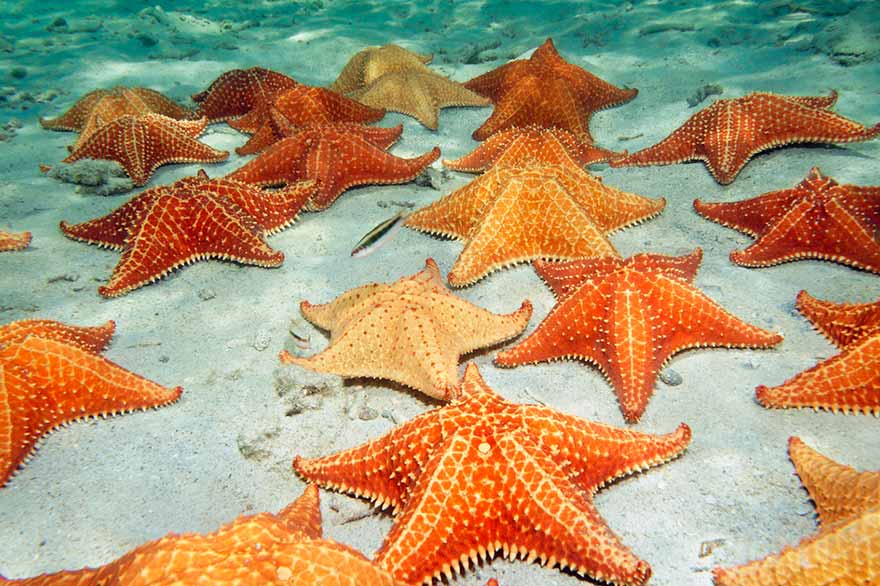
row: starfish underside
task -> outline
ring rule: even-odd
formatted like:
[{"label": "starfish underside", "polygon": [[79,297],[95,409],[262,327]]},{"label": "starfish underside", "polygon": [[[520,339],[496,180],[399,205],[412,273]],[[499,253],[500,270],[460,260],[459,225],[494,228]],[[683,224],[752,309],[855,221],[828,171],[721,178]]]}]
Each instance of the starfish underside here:
[{"label": "starfish underside", "polygon": [[693,286],[692,282],[703,253],[698,249],[690,255],[676,258],[653,254],[636,255],[625,261],[613,258],[576,260],[566,263],[536,263],[535,267],[557,296],[558,302],[538,328],[521,343],[496,355],[496,364],[507,367],[561,359],[578,359],[596,365],[614,388],[626,421],[632,423],[639,421],[653,393],[656,377],[668,359],[677,352],[696,347],[746,347],[765,348],[779,343],[783,337],[746,323],[726,311]]},{"label": "starfish underside", "polygon": [[422,271],[389,284],[369,284],[350,290],[328,304],[313,305],[305,301],[301,303],[302,314],[313,324],[331,332],[331,344],[326,350],[310,358],[298,358],[285,351],[280,355],[283,362],[347,377],[368,377],[394,380],[436,398],[451,399],[458,394],[458,363],[460,356],[484,347],[497,345],[521,333],[528,323],[532,310],[531,304],[526,300],[519,309],[511,314],[497,315],[453,296],[444,285],[438,267],[431,258]]},{"label": "starfish underside", "polygon": [[481,559],[492,557],[499,550],[512,559],[519,557],[569,569],[583,575],[621,585],[644,585],[652,573],[648,564],[635,556],[609,529],[592,503],[593,494],[608,481],[664,462],[682,453],[690,441],[690,430],[684,423],[673,433],[658,436],[611,427],[564,414],[547,407],[509,403],[485,385],[475,365],[467,365],[459,399],[449,405],[424,413],[378,439],[333,455],[315,459],[295,458],[294,467],[303,477],[325,486],[366,497],[394,512],[394,525],[377,553],[375,561],[405,583],[420,584],[465,568]]}]

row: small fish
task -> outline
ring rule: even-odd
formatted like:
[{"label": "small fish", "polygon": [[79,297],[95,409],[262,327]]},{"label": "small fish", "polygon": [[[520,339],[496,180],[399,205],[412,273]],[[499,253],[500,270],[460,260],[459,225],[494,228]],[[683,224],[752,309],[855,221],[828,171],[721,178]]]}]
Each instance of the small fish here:
[{"label": "small fish", "polygon": [[379,224],[367,233],[357,244],[353,249],[351,253],[351,257],[365,257],[373,252],[390,239],[398,231],[404,220],[408,217],[410,212],[406,210],[400,210],[397,214]]}]

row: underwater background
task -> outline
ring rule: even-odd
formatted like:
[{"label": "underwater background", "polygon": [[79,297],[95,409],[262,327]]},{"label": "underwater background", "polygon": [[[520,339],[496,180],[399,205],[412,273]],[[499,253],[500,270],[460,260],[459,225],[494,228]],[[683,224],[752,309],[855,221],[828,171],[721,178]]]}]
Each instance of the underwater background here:
[{"label": "underwater background", "polygon": [[[283,266],[271,270],[216,261],[194,264],[120,298],[104,299],[96,292],[119,259],[118,253],[72,242],[58,230],[59,221],[80,222],[109,213],[138,191],[95,168],[59,179],[40,172],[39,165],[59,166],[72,136],[41,129],[38,118],[59,116],[87,91],[121,85],[151,87],[185,105],[225,70],[258,66],[280,71],[305,84],[329,86],[352,55],[367,46],[393,43],[435,57],[430,67],[460,83],[531,52],[550,36],[565,59],[620,87],[639,88],[634,101],[594,114],[589,128],[598,146],[630,153],[656,143],[711,101],[759,91],[812,96],[840,92],[834,111],[869,126],[880,121],[880,3],[851,1],[599,2],[588,1],[256,2],[29,2],[0,3],[0,229],[33,233],[29,249],[0,255],[0,324],[37,317],[90,326],[114,319],[118,329],[107,357],[152,381],[185,388],[180,402],[159,410],[73,424],[50,435],[33,458],[0,493],[0,575],[10,578],[104,564],[143,543],[171,532],[212,531],[241,514],[280,509],[301,493],[304,483],[290,468],[294,455],[320,456],[371,440],[440,403],[378,381],[349,381],[278,363],[278,351],[296,349],[290,330],[310,332],[313,350],[324,348],[325,337],[300,317],[300,300],[322,303],[367,282],[388,282],[416,272],[432,256],[445,276],[462,246],[404,229],[367,258],[351,258],[351,249],[366,232],[401,208],[422,207],[470,182],[473,176],[443,170],[439,160],[418,183],[353,188],[321,214],[305,214],[269,242],[286,255]],[[628,477],[597,493],[595,507],[623,541],[652,566],[654,586],[711,585],[713,566],[741,564],[794,544],[815,530],[813,508],[786,456],[787,439],[794,434],[835,460],[862,469],[880,469],[880,435],[876,417],[807,410],[766,410],[753,399],[756,385],[776,385],[836,352],[794,308],[798,290],[834,302],[869,303],[880,294],[879,276],[839,264],[809,260],[753,270],[733,265],[727,255],[753,239],[695,215],[692,200],[733,201],[796,185],[814,167],[843,184],[879,185],[880,140],[837,146],[793,146],[756,156],[730,185],[718,185],[702,163],[636,168],[590,167],[608,185],[668,202],[661,216],[610,237],[623,258],[643,251],[682,255],[700,246],[705,254],[695,285],[740,319],[786,336],[781,346],[766,350],[694,350],[675,356],[636,430],[666,434],[685,421],[695,437],[684,456],[645,474]],[[570,360],[506,370],[494,367],[494,349],[470,355],[491,387],[513,402],[542,402],[564,413],[626,427],[614,393],[597,369]],[[479,144],[470,138],[492,108],[446,108],[433,132],[407,116],[389,112],[379,126],[405,126],[393,154],[411,158],[439,145],[444,160],[461,157]],[[499,271],[456,294],[496,313],[512,312],[527,298],[536,308],[525,335],[529,335],[554,304],[553,296],[528,264]],[[390,514],[374,514],[366,501],[322,490],[325,535],[372,556],[391,526]],[[496,576],[502,585],[586,583],[574,575],[497,557],[453,581],[473,586]],[[234,171],[250,158],[233,153],[248,137],[223,124],[214,124],[199,140],[231,153],[228,161],[204,166],[212,178]],[[203,168],[196,164],[161,166],[145,187],[169,183]]]}]

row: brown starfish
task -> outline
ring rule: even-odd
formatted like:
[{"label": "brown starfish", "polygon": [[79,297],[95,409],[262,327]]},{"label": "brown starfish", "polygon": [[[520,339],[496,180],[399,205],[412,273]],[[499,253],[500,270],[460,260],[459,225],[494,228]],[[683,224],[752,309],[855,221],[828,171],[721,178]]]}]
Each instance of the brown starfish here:
[{"label": "brown starfish", "polygon": [[718,183],[729,185],[753,156],[768,149],[796,143],[843,143],[869,140],[880,134],[880,123],[869,128],[828,110],[837,101],[837,92],[833,90],[828,97],[795,97],[766,93],[752,93],[740,98],[719,100],[689,118],[683,125],[657,144],[612,162],[614,167],[627,166],[667,165],[696,160],[702,160]]},{"label": "brown starfish", "polygon": [[131,178],[133,183],[138,186],[146,184],[156,168],[169,163],[219,162],[228,158],[228,152],[215,149],[196,140],[191,134],[197,127],[191,126],[182,127],[171,119],[155,114],[147,114],[142,116],[125,115],[95,130],[88,139],[71,153],[63,162],[70,163],[84,158],[112,160],[118,162]]},{"label": "brown starfish", "polygon": [[326,210],[346,189],[357,185],[404,183],[410,181],[440,156],[438,148],[413,159],[402,159],[384,151],[395,141],[402,131],[402,126],[391,128],[369,127],[356,124],[337,123],[330,125],[306,127],[296,130],[294,134],[277,142],[251,161],[227,177],[259,186],[280,185],[307,179],[316,180],[317,192],[307,204],[308,211]]}]

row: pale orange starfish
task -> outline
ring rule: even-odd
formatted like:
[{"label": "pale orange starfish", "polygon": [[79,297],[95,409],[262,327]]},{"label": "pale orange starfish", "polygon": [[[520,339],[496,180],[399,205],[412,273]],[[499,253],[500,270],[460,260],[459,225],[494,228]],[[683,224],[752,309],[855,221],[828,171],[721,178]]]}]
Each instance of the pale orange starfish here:
[{"label": "pale orange starfish", "polygon": [[210,534],[173,534],[138,547],[113,562],[101,567],[59,572],[20,580],[6,580],[0,576],[0,584],[16,586],[196,586],[209,584],[215,586],[265,586],[270,584],[297,586],[404,586],[387,572],[350,547],[322,538],[322,532],[318,490],[315,485],[308,485],[301,496],[277,514],[265,513],[240,517]]},{"label": "pale orange starfish", "polygon": [[495,133],[470,153],[458,159],[443,161],[444,166],[454,170],[475,173],[482,172],[494,165],[519,166],[532,163],[551,164],[569,164],[571,159],[581,166],[608,161],[621,155],[580,140],[572,133],[560,128],[546,128],[532,125],[525,127],[515,127]]},{"label": "pale orange starfish", "polygon": [[109,90],[101,89],[90,92],[78,100],[69,110],[59,117],[51,119],[39,118],[41,126],[48,129],[80,132],[84,130],[94,110],[109,98],[118,103],[123,102],[127,107],[140,113],[155,113],[178,120],[184,120],[194,118],[194,112],[180,105],[154,90],[141,87],[132,87],[118,86]]},{"label": "pale orange starfish", "polygon": [[124,115],[98,128],[62,162],[69,163],[86,158],[118,161],[137,187],[146,184],[156,168],[169,163],[219,162],[228,158],[228,152],[215,149],[196,140],[193,136],[194,131],[198,135],[204,127],[204,121],[184,126],[166,117],[154,113],[138,116]]},{"label": "pale orange starfish", "polygon": [[821,333],[840,349],[839,353],[798,374],[781,385],[773,387],[759,386],[756,390],[757,400],[766,407],[777,408],[807,407],[834,411],[872,413],[880,416],[880,301],[864,304],[839,304],[815,299],[802,290],[797,297],[797,308],[813,325]]},{"label": "pale orange starfish", "polygon": [[308,321],[331,333],[331,344],[326,350],[310,358],[298,358],[283,350],[280,357],[282,362],[347,377],[369,377],[393,380],[436,398],[450,400],[458,394],[458,363],[460,356],[481,348],[501,343],[521,333],[530,319],[532,307],[527,299],[516,312],[504,315],[494,314],[452,295],[444,285],[438,267],[432,259],[427,259],[424,270],[390,284],[369,284],[348,291],[330,303],[318,305],[303,301],[299,307]]},{"label": "pale orange starfish", "polygon": [[420,585],[444,574],[451,581],[452,574],[502,551],[506,557],[536,560],[617,585],[642,586],[651,576],[650,566],[631,552],[608,527],[593,504],[593,495],[611,480],[663,463],[684,452],[692,434],[684,423],[673,434],[653,435],[613,427],[566,415],[548,407],[510,403],[487,386],[472,362],[465,370],[459,399],[400,425],[381,438],[332,455],[313,459],[295,458],[293,467],[300,475],[323,486],[363,496],[394,512],[394,524],[376,556],[376,562],[403,582]]},{"label": "pale orange starfish", "polygon": [[169,389],[136,375],[99,355],[109,344],[116,326],[112,320],[99,327],[78,327],[47,320],[23,320],[0,326],[0,486],[4,486],[36,448],[41,438],[61,425],[75,420],[159,407],[177,401],[182,391],[180,387]]},{"label": "pale orange starfish", "polygon": [[869,140],[880,134],[880,123],[869,128],[828,110],[837,101],[837,93],[833,91],[828,97],[795,97],[766,93],[752,93],[740,98],[719,100],[690,117],[683,125],[657,144],[611,162],[613,167],[624,166],[667,165],[696,160],[702,160],[718,183],[729,185],[753,156],[768,149],[798,143],[844,143]]},{"label": "pale orange starfish", "polygon": [[665,199],[654,200],[607,186],[571,162],[563,165],[534,163],[519,167],[495,166],[467,185],[432,204],[413,213],[405,222],[408,227],[421,231],[466,241],[464,249],[448,274],[449,284],[458,287],[471,285],[499,268],[536,259],[567,260],[584,257],[619,256],[607,238],[608,234],[659,214],[665,206]]},{"label": "pale orange starfish", "polygon": [[819,531],[793,547],[787,547],[777,554],[733,568],[715,568],[713,573],[716,586],[813,586],[822,585],[857,586],[873,586],[880,583],[880,472],[858,472],[850,467],[839,464],[812,449],[795,436],[789,439],[789,454],[801,481],[815,504],[820,524]]},{"label": "pale orange starfish", "polygon": [[17,233],[0,230],[0,252],[21,250],[29,246],[32,237],[30,232]]}]

